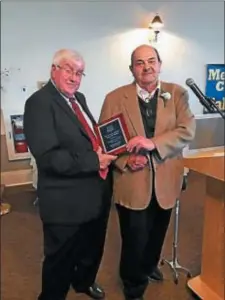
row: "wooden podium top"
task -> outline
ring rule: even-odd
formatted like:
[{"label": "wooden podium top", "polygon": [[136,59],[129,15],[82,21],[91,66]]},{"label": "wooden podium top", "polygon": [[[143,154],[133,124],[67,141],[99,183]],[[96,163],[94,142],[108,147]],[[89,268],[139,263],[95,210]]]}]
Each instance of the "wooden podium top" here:
[{"label": "wooden podium top", "polygon": [[224,145],[220,147],[210,148],[195,150],[191,150],[187,153],[184,156],[184,167],[193,170],[197,172],[214,178],[223,181],[225,181],[224,161],[225,151]]}]

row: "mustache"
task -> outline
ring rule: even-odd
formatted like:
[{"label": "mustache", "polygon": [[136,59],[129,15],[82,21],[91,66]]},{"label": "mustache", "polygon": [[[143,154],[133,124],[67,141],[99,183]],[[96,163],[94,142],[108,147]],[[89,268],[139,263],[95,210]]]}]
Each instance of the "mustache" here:
[{"label": "mustache", "polygon": [[77,84],[79,82],[75,80],[69,80],[67,83],[67,84],[72,85]]},{"label": "mustache", "polygon": [[146,74],[153,74],[153,72],[149,69],[145,70],[144,68],[143,73]]}]

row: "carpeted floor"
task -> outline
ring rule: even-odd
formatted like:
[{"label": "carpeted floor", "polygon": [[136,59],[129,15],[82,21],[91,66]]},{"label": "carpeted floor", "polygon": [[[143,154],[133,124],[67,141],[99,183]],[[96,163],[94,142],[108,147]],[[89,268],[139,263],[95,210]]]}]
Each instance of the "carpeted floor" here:
[{"label": "carpeted floor", "polygon": [[[12,212],[1,217],[1,300],[36,300],[40,289],[40,280],[42,256],[42,229],[38,214],[38,208],[33,205],[35,197],[35,193],[29,186],[6,188],[4,200],[12,205]],[[203,220],[204,196],[204,183],[203,178],[199,178],[196,173],[190,173],[189,179],[188,188],[181,196],[181,201],[178,253],[178,259],[180,264],[188,268],[194,277],[200,273],[201,263],[201,251]],[[120,282],[117,274],[120,249],[120,237],[118,227],[118,221],[116,211],[112,208],[109,222],[105,252],[99,272],[98,277],[98,281],[104,288],[107,294],[106,300],[123,300],[123,296],[120,288]],[[187,286],[187,280],[185,274],[180,273],[177,286],[173,281],[172,273],[168,266],[164,265],[162,269],[166,278],[163,283],[150,283],[145,296],[145,300],[191,300],[196,298],[192,293]],[[173,215],[164,246],[163,253],[164,258],[171,259],[173,236]],[[68,296],[68,300],[76,299],[80,300],[91,299],[83,295],[77,295],[71,290]]]}]

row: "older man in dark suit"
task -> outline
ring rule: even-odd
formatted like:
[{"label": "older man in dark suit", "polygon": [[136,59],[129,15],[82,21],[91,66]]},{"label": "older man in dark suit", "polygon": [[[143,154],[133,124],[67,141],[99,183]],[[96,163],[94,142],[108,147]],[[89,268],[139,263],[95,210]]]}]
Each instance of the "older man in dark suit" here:
[{"label": "older man in dark suit", "polygon": [[148,45],[141,45],[132,52],[130,69],[136,82],[118,88],[107,95],[101,111],[100,122],[112,117],[122,112],[131,138],[127,146],[127,152],[120,156],[115,162],[113,195],[119,215],[122,243],[122,248],[120,266],[120,274],[124,287],[125,300],[142,300],[149,279],[162,280],[163,276],[157,266],[170,219],[171,211],[180,192],[183,178],[182,149],[194,138],[195,128],[195,119],[189,107],[187,91],[177,84],[160,81],[159,76],[161,68],[161,59],[157,50]]},{"label": "older man in dark suit", "polygon": [[45,256],[42,273],[42,290],[38,300],[65,300],[71,283],[77,293],[84,293],[95,299],[104,299],[104,292],[95,282],[96,276],[103,253],[106,229],[110,206],[111,190],[110,163],[117,157],[110,155],[103,154],[93,131],[94,119],[88,108],[84,95],[78,91],[84,72],[85,63],[82,57],[75,51],[64,49],[57,52],[54,57],[51,69],[51,78],[47,84],[35,93],[26,101],[24,116],[24,130],[27,142],[31,152],[35,158],[38,170],[38,185],[37,189],[39,200],[40,216],[43,222],[44,244],[44,252]]}]

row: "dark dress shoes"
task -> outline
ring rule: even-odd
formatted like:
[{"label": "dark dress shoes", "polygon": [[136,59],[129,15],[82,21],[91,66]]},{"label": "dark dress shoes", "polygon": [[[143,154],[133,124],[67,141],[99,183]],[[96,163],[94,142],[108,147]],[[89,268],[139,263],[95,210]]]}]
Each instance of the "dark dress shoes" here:
[{"label": "dark dress shoes", "polygon": [[93,299],[97,299],[96,300],[100,299],[104,299],[105,297],[105,293],[103,289],[98,285],[96,284],[98,283],[94,283],[93,285],[88,288],[88,289],[83,292],[84,293]]},{"label": "dark dress shoes", "polygon": [[163,279],[163,274],[157,266],[150,275],[149,277],[148,275],[148,278],[149,282],[154,281],[163,281],[164,277]]}]

